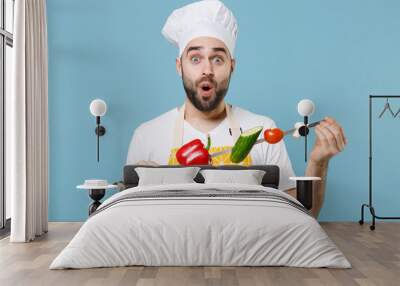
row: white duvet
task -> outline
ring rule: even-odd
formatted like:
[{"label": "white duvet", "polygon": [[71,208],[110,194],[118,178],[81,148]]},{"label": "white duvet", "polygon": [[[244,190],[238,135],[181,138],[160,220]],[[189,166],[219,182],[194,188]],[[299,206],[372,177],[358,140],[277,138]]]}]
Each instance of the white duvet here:
[{"label": "white duvet", "polygon": [[252,185],[214,184],[194,184],[164,185],[135,187],[116,194],[106,200],[99,208],[99,212],[88,219],[71,241],[50,265],[50,269],[106,267],[136,265],[155,266],[281,266],[351,268],[350,264],[344,256],[313,217],[291,205],[277,201],[254,198],[239,198],[231,197],[221,198],[207,197],[157,198],[122,201],[115,203],[120,198],[134,192],[180,190],[196,190],[205,192],[210,189],[221,191],[231,191],[262,190],[299,203],[284,192],[271,188]]}]

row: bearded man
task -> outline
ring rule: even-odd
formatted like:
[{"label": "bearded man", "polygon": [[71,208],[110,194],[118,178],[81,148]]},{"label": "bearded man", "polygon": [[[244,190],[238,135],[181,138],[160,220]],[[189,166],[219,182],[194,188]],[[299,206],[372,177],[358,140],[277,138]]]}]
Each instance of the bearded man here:
[{"label": "bearded man", "polygon": [[[176,60],[176,70],[182,80],[186,96],[182,106],[174,108],[147,122],[142,123],[134,132],[128,151],[127,164],[177,165],[176,152],[184,144],[196,138],[201,139],[206,146],[208,135],[211,139],[210,154],[232,148],[241,132],[260,125],[267,129],[276,127],[275,122],[267,116],[256,114],[242,108],[229,104],[225,101],[231,77],[236,65],[234,53],[238,27],[236,19],[231,11],[219,0],[196,2],[175,10],[168,18],[162,30],[162,35],[179,48],[179,54]],[[332,157],[343,150],[346,140],[341,126],[332,118],[328,117],[315,127],[316,141],[310,154],[305,176],[321,177],[314,191],[315,197],[312,212],[317,217],[323,202],[328,163]],[[283,140],[276,144],[263,143],[255,145],[247,156],[240,164],[245,166],[254,165],[277,165],[280,169],[279,189],[296,197],[295,181],[288,179],[295,175]],[[229,153],[212,158],[212,165],[220,165],[231,164]]]}]

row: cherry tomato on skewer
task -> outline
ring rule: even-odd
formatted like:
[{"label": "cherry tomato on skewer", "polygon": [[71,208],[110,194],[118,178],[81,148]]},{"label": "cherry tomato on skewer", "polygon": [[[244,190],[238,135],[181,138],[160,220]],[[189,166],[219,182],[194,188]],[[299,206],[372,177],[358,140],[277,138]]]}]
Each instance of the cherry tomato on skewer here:
[{"label": "cherry tomato on skewer", "polygon": [[266,129],[264,132],[264,140],[271,144],[275,144],[277,143],[283,138],[285,134],[284,133],[281,129],[277,128],[273,128],[269,129]]}]

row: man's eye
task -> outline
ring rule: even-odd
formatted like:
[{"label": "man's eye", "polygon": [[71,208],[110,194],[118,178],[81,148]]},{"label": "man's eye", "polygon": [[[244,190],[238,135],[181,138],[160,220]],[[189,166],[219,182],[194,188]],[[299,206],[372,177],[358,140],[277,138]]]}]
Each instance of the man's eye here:
[{"label": "man's eye", "polygon": [[219,57],[216,57],[213,59],[215,63],[219,64],[223,63],[223,59]]},{"label": "man's eye", "polygon": [[191,58],[191,62],[194,63],[198,63],[200,60],[200,58],[196,56],[194,56]]}]

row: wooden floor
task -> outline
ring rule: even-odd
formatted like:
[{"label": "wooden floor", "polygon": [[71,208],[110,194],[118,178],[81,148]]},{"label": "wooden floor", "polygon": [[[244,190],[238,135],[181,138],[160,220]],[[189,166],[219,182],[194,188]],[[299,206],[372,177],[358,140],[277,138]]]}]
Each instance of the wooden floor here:
[{"label": "wooden floor", "polygon": [[322,225],[332,239],[344,253],[354,267],[348,270],[338,269],[315,269],[280,267],[129,267],[76,270],[48,270],[49,264],[79,229],[82,223],[49,223],[49,234],[31,243],[9,243],[8,237],[0,241],[0,286],[35,285],[66,285],[70,286],[81,285],[165,285],[169,286],[190,285],[253,285],[257,286],[266,285],[380,285],[388,286],[393,285],[400,285],[400,223],[379,222],[375,231],[370,231],[367,225],[360,226],[356,223],[323,223]]}]

